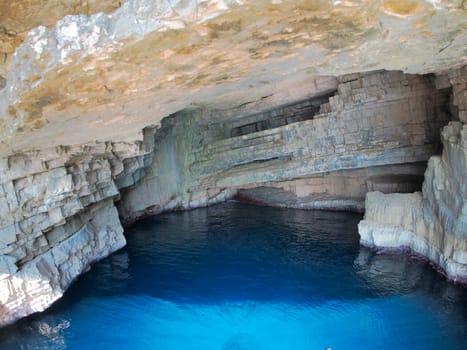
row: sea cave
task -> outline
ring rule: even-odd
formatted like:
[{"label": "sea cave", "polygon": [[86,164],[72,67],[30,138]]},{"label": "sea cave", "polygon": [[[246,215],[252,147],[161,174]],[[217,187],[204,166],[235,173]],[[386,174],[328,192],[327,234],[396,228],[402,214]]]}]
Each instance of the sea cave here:
[{"label": "sea cave", "polygon": [[467,7],[464,1],[430,0],[388,1],[284,0],[65,0],[49,1],[0,1],[0,349],[360,349],[465,349],[467,334]]}]

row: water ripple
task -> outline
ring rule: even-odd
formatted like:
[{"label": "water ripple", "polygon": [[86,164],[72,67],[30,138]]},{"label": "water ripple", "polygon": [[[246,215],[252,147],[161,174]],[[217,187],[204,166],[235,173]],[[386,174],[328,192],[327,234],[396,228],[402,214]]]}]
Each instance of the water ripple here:
[{"label": "water ripple", "polygon": [[437,349],[464,350],[467,342],[467,292],[465,288],[447,282],[428,265],[405,256],[380,255],[359,246],[356,226],[361,216],[353,214],[264,208],[229,202],[221,206],[148,218],[127,230],[127,247],[95,265],[73,285],[62,299],[46,312],[28,318],[0,331],[0,349],[203,349],[227,350],[324,349],[327,345],[334,349],[411,349]]}]

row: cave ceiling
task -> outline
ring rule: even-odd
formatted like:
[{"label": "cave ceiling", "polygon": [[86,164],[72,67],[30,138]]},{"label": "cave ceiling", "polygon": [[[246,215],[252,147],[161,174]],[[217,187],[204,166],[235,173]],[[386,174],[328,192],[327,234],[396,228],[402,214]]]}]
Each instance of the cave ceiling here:
[{"label": "cave ceiling", "polygon": [[0,152],[10,152],[30,148],[40,148],[61,144],[75,144],[98,140],[133,140],[141,138],[141,130],[144,126],[158,124],[163,117],[183,108],[196,107],[213,107],[223,110],[238,106],[251,104],[252,109],[259,109],[307,97],[332,87],[329,76],[384,69],[399,70],[409,73],[441,73],[451,68],[467,64],[467,4],[463,1],[423,0],[401,1],[336,0],[332,1],[164,0],[132,0],[124,1],[102,0],[10,1],[0,0]]}]

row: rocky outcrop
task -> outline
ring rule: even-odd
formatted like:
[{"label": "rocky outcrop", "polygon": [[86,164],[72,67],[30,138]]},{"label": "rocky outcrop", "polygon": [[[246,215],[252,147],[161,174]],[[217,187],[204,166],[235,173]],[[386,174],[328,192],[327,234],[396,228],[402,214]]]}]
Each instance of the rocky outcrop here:
[{"label": "rocky outcrop", "polygon": [[142,144],[105,143],[84,145],[79,147],[61,147],[37,152],[13,155],[1,160],[0,211],[0,325],[4,325],[31,313],[44,310],[62,295],[70,283],[93,263],[125,245],[125,240],[114,202],[118,198],[120,189],[137,181],[144,168],[145,160],[148,156],[141,151]]},{"label": "rocky outcrop", "polygon": [[80,228],[75,232],[67,232],[66,228],[62,228],[63,236],[55,234],[58,242],[48,241],[42,242],[42,248],[45,252],[22,264],[18,267],[16,257],[8,254],[2,255],[0,259],[0,325],[4,325],[35,312],[42,311],[63,295],[64,292],[74,279],[89,268],[90,264],[109,255],[116,250],[124,246],[126,242],[118,218],[118,212],[111,201],[104,201],[79,214],[79,219],[68,220],[67,228],[75,226]]},{"label": "rocky outcrop", "polygon": [[434,156],[430,158],[426,172],[423,187],[423,193],[386,195],[376,192],[367,194],[365,218],[358,226],[362,244],[379,247],[390,248],[406,248],[427,258],[445,271],[450,279],[467,281],[467,126],[465,122],[466,97],[465,92],[466,73],[465,69],[451,73],[449,77],[453,87],[454,102],[458,109],[460,121],[450,122],[448,126],[444,127],[441,135],[443,146],[442,156]]},{"label": "rocky outcrop", "polygon": [[400,192],[412,192],[420,189],[423,181],[423,173],[427,167],[425,162],[418,163],[399,164],[369,167],[360,169],[344,170],[316,174],[292,180],[263,183],[261,187],[243,188],[238,191],[235,198],[241,201],[263,205],[303,209],[328,210],[341,210],[363,212],[365,207],[365,196],[368,191],[381,191],[385,193]]}]

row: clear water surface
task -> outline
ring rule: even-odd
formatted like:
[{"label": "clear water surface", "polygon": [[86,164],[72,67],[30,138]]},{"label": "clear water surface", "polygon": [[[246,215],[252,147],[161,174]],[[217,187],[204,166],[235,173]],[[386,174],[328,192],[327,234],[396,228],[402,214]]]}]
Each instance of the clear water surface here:
[{"label": "clear water surface", "polygon": [[361,216],[349,213],[318,212],[259,207],[231,202],[219,206],[180,213],[172,213],[149,218],[126,230],[128,246],[96,264],[73,284],[62,299],[46,312],[32,316],[0,331],[0,349],[203,349],[237,350],[246,349],[294,349],[321,350],[328,346],[334,350],[395,349],[432,349],[467,350],[467,288],[447,282],[426,263],[406,256],[377,254],[359,246],[356,226]]}]

